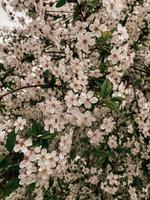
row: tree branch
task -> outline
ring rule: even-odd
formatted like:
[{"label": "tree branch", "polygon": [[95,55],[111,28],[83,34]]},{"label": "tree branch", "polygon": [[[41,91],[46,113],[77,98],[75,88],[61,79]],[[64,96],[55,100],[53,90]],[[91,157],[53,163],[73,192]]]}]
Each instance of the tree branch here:
[{"label": "tree branch", "polygon": [[30,88],[41,87],[45,87],[49,85],[43,84],[38,84],[36,85],[30,85],[21,87],[13,90],[6,93],[1,96],[0,95],[0,100],[4,97],[10,94],[12,94],[21,90]]},{"label": "tree branch", "polygon": [[83,15],[82,11],[81,6],[78,1],[79,0],[75,0],[76,3],[80,12],[81,16],[84,22],[85,21],[86,21],[85,17]]}]

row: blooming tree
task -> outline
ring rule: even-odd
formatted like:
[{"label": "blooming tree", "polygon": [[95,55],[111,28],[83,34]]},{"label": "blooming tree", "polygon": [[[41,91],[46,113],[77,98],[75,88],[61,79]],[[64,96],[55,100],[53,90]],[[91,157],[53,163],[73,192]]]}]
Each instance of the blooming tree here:
[{"label": "blooming tree", "polygon": [[5,0],[1,3],[9,16],[19,22],[19,28],[11,30],[1,29],[0,35],[3,40],[0,46],[0,199],[13,200],[21,199],[32,200],[109,200],[148,200],[150,185],[150,105],[149,97],[150,33],[150,0],[144,0],[11,0]]}]

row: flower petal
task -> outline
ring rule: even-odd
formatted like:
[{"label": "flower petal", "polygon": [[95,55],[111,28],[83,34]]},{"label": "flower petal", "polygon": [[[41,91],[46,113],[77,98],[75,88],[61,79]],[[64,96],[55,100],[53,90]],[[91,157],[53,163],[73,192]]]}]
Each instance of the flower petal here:
[{"label": "flower petal", "polygon": [[90,100],[91,103],[95,104],[98,100],[98,98],[94,97],[93,96]]}]

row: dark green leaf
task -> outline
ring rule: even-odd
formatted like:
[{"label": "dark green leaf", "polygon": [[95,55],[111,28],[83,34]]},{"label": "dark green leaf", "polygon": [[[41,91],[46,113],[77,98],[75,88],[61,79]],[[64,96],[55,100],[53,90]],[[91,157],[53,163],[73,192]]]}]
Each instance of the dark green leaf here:
[{"label": "dark green leaf", "polygon": [[43,130],[43,128],[41,124],[39,122],[35,121],[34,121],[32,125],[32,133],[34,136],[41,135]]},{"label": "dark green leaf", "polygon": [[105,63],[101,63],[100,66],[100,70],[102,73],[107,72],[108,68],[108,65]]},{"label": "dark green leaf", "polygon": [[11,161],[7,158],[3,157],[5,158],[0,159],[0,168],[4,168],[2,169],[6,168],[5,169],[11,164]]},{"label": "dark green leaf", "polygon": [[15,144],[16,139],[16,135],[15,132],[11,131],[13,132],[8,133],[7,139],[6,142],[6,148],[10,153],[13,149]]},{"label": "dark green leaf", "polygon": [[55,138],[55,135],[50,133],[43,135],[42,138],[43,139],[51,141]]},{"label": "dark green leaf", "polygon": [[34,121],[31,127],[25,129],[25,133],[27,137],[31,137],[30,136],[36,137],[42,135],[43,131],[44,131],[42,126],[38,121]]},{"label": "dark green leaf", "polygon": [[118,153],[131,153],[131,149],[127,147],[117,147],[116,150]]},{"label": "dark green leaf", "polygon": [[25,128],[25,130],[24,131],[26,136],[29,137],[33,135],[32,133],[32,129],[30,128]]},{"label": "dark green leaf", "polygon": [[134,86],[137,87],[141,85],[142,81],[141,79],[137,79],[139,80],[135,80],[133,83]]},{"label": "dark green leaf", "polygon": [[150,164],[150,160],[148,160],[144,159],[141,165],[141,169],[143,170],[143,174],[148,178],[150,179],[150,172],[148,168],[148,167]]},{"label": "dark green leaf", "polygon": [[124,100],[126,99],[122,97],[117,96],[119,97],[113,97],[112,96],[111,101],[118,101],[120,103]]},{"label": "dark green leaf", "polygon": [[57,4],[56,5],[57,8],[64,6],[66,4],[66,0],[58,0]]},{"label": "dark green leaf", "polygon": [[113,111],[116,111],[114,112],[119,113],[119,105],[114,101],[107,99],[107,101],[106,99],[104,103],[105,105],[105,106],[109,108]]},{"label": "dark green leaf", "polygon": [[26,62],[31,63],[35,58],[33,54],[31,53],[32,54],[28,54],[24,53],[24,55],[22,59],[22,62]]},{"label": "dark green leaf", "polygon": [[3,197],[9,196],[9,195],[19,187],[19,182],[18,178],[14,178],[12,179],[7,182],[3,192]]},{"label": "dark green leaf", "polygon": [[110,95],[112,92],[113,91],[112,86],[109,80],[105,80],[101,87],[101,96],[104,97],[110,96]]},{"label": "dark green leaf", "polygon": [[131,185],[133,187],[137,187],[138,189],[142,189],[143,185],[143,182],[140,177],[136,176],[134,176],[133,179],[133,181]]},{"label": "dark green leaf", "polygon": [[103,164],[108,158],[108,154],[105,152],[101,150],[96,150],[94,153],[94,154],[98,159],[98,164]]},{"label": "dark green leaf", "polygon": [[32,192],[35,188],[35,183],[31,183],[31,184],[27,186],[27,192],[32,193]]}]

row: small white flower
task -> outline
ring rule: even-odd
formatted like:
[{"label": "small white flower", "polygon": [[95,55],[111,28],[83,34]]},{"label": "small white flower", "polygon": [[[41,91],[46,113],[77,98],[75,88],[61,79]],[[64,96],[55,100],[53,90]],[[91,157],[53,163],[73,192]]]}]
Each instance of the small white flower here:
[{"label": "small white flower", "polygon": [[47,150],[44,148],[42,149],[40,154],[38,154],[38,165],[41,167],[45,167],[47,160],[46,156],[47,154]]},{"label": "small white flower", "polygon": [[107,118],[104,118],[103,122],[100,127],[102,130],[105,130],[105,133],[106,135],[112,131],[115,124],[114,119],[111,117]]},{"label": "small white flower", "polygon": [[53,114],[57,111],[58,111],[60,107],[60,103],[56,98],[52,96],[50,101],[48,103],[48,108],[46,109],[49,109],[50,113]]},{"label": "small white flower", "polygon": [[100,37],[101,35],[100,25],[100,21],[97,19],[96,19],[93,24],[90,25],[89,28],[92,32],[93,35],[97,37]]},{"label": "small white flower", "polygon": [[16,138],[17,144],[15,145],[13,150],[16,152],[23,151],[21,152],[26,153],[28,151],[28,147],[32,145],[32,141],[31,138],[30,138],[26,140],[25,140],[21,138],[20,139],[18,135]]},{"label": "small white flower", "polygon": [[92,37],[90,33],[89,32],[85,34],[79,34],[78,38],[78,42],[76,43],[76,47],[79,49],[83,50],[84,52],[88,52],[89,48],[89,46],[93,46],[95,43],[95,39],[93,38]]},{"label": "small white flower", "polygon": [[111,54],[108,58],[109,61],[114,65],[118,63],[119,60],[120,62],[121,54],[121,49],[118,49],[114,48],[111,50]]},{"label": "small white flower", "polygon": [[38,156],[41,151],[41,146],[37,147],[34,148],[32,146],[29,151],[30,152],[30,156],[29,157],[30,161],[32,161],[32,162],[37,160],[38,158]]},{"label": "small white flower", "polygon": [[79,92],[77,91],[82,90],[82,86],[81,81],[75,78],[74,78],[70,84],[70,86],[74,92]]},{"label": "small white flower", "polygon": [[84,114],[83,120],[84,122],[83,123],[88,127],[92,126],[92,123],[96,121],[96,118],[92,116],[92,114],[88,111],[87,110]]},{"label": "small white flower", "polygon": [[87,95],[86,93],[81,93],[80,97],[78,103],[79,101],[80,106],[82,104],[84,104],[85,108],[89,109],[93,106],[91,105],[97,103],[98,99],[99,98],[93,97],[94,93],[93,91],[88,91]]},{"label": "small white flower", "polygon": [[89,130],[87,133],[87,135],[90,139],[90,143],[93,144],[98,145],[100,141],[101,143],[103,139],[103,135],[101,131],[97,129],[93,132],[92,130]]},{"label": "small white flower", "polygon": [[88,25],[88,23],[86,22],[76,21],[75,26],[75,32],[80,33],[85,33],[86,32],[86,28]]},{"label": "small white flower", "polygon": [[117,137],[113,135],[109,137],[108,141],[108,145],[112,150],[112,148],[116,148],[118,146],[117,141]]},{"label": "small white flower", "polygon": [[55,168],[56,166],[56,162],[59,160],[57,156],[57,152],[55,151],[50,152],[52,153],[47,153],[46,156],[46,160],[47,158],[46,164],[48,168]]},{"label": "small white flower", "polygon": [[72,90],[70,90],[67,94],[64,99],[65,99],[67,107],[69,108],[73,106],[77,106],[78,104],[77,97],[78,99],[78,94],[74,94]]},{"label": "small white flower", "polygon": [[[120,35],[119,38],[120,39],[124,41],[124,40],[128,40],[129,36],[127,32],[127,31],[126,27],[124,27],[120,24],[118,24],[117,29],[117,31]],[[114,32],[114,34],[115,36],[116,32]]]},{"label": "small white flower", "polygon": [[51,119],[46,119],[44,120],[44,124],[45,124],[44,128],[47,132],[49,129],[50,133],[54,133],[54,129],[56,128],[55,119],[53,118],[49,118]]},{"label": "small white flower", "polygon": [[27,123],[26,120],[27,119],[22,119],[22,117],[17,117],[19,118],[15,121],[14,125],[15,127],[15,131],[18,132],[19,130],[23,130],[26,123]]},{"label": "small white flower", "polygon": [[71,129],[69,134],[65,134],[64,136],[61,136],[61,140],[59,144],[59,146],[61,153],[63,156],[70,152],[72,143],[72,137],[73,133]]},{"label": "small white flower", "polygon": [[93,77],[98,78],[103,74],[101,74],[99,69],[95,69],[97,70],[91,70],[89,73],[90,76]]},{"label": "small white flower", "polygon": [[123,8],[123,4],[121,0],[102,0],[103,6],[107,9],[105,10],[109,13],[110,17],[113,17],[111,18],[116,19],[118,15],[120,15],[121,12]]},{"label": "small white flower", "polygon": [[25,153],[24,159],[21,161],[19,166],[21,167],[19,168],[24,168],[24,167],[28,169],[32,168],[32,162],[30,160],[30,154],[28,150],[27,153]]}]

